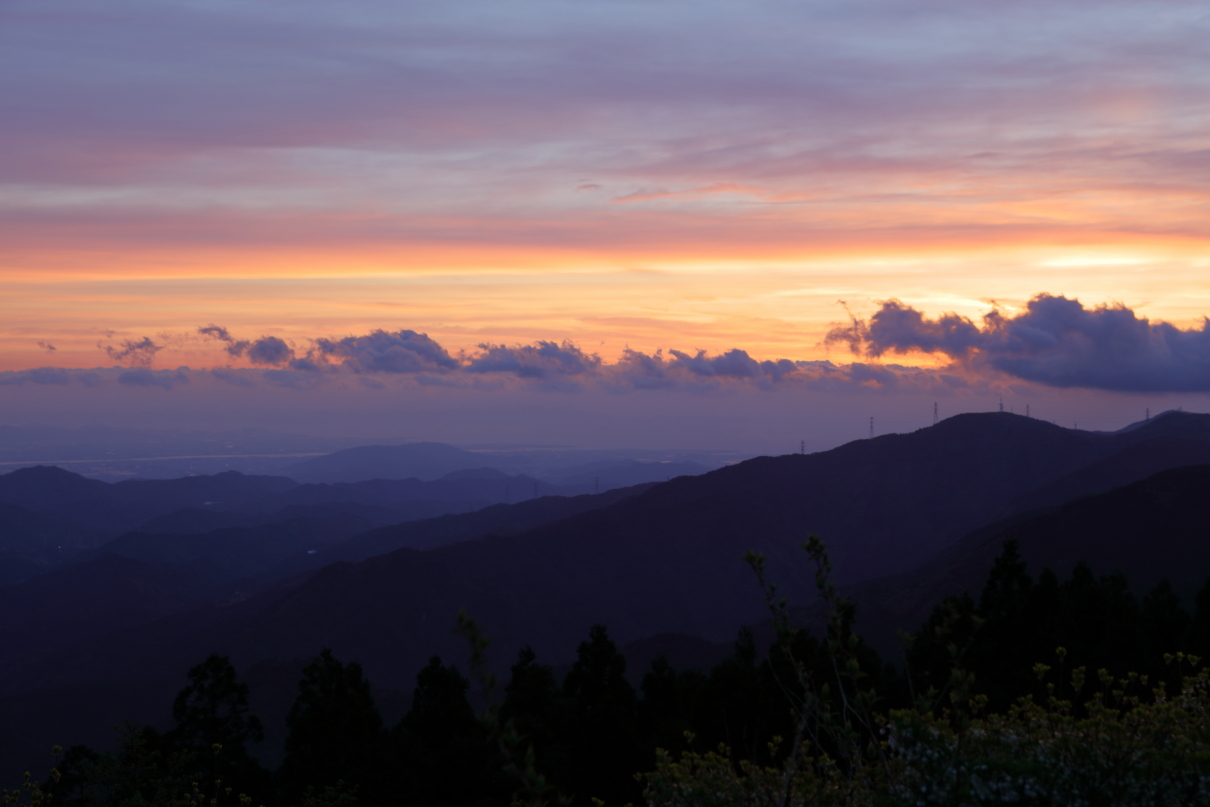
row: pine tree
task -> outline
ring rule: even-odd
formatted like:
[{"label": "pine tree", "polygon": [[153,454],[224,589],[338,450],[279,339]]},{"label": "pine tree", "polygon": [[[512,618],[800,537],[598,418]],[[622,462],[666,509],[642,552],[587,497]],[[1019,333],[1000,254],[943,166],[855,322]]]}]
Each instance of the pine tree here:
[{"label": "pine tree", "polygon": [[497,755],[490,754],[486,730],[475,714],[467,696],[469,683],[454,666],[444,666],[435,655],[418,675],[411,708],[395,730],[396,744],[405,773],[401,788],[414,803],[424,805],[468,806],[482,803],[496,788],[508,794]]},{"label": "pine tree", "polygon": [[596,625],[590,631],[589,639],[579,645],[577,660],[565,679],[563,689],[567,700],[566,735],[569,739],[569,778],[565,790],[586,804],[589,798],[600,798],[610,805],[622,805],[628,802],[639,803],[641,793],[633,777],[641,759],[641,752],[637,740],[637,701],[634,689],[624,677],[626,662],[602,625]]},{"label": "pine tree", "polygon": [[213,654],[188,672],[190,684],[177,695],[173,705],[174,728],[164,737],[169,746],[192,753],[204,769],[210,781],[221,780],[226,786],[258,798],[268,795],[269,775],[248,752],[247,744],[263,741],[264,733],[259,719],[249,713],[249,687],[240,681],[228,657]]},{"label": "pine tree", "polygon": [[288,734],[285,745],[285,757],[279,772],[283,802],[290,805],[301,804],[309,789],[319,792],[328,787],[355,791],[359,803],[374,804],[386,787],[387,736],[381,718],[359,664],[352,662],[346,665],[335,659],[330,649],[324,649],[316,659],[304,669],[298,696],[287,716]]}]

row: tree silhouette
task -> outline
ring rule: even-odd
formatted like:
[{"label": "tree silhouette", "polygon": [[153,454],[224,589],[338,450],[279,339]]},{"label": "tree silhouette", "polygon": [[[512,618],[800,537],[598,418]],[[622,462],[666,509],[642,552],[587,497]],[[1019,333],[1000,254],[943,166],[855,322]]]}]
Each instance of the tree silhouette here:
[{"label": "tree silhouette", "polygon": [[565,729],[569,748],[569,778],[565,789],[586,803],[590,797],[600,798],[610,805],[640,802],[641,792],[632,775],[641,761],[641,751],[637,742],[637,701],[634,689],[624,677],[626,662],[602,625],[591,627],[589,639],[579,644],[577,660],[563,683],[567,709]]},{"label": "tree silhouette", "polygon": [[285,746],[285,757],[279,772],[283,800],[287,804],[300,804],[309,791],[343,787],[357,792],[359,803],[374,803],[385,787],[387,738],[381,718],[372,698],[369,684],[357,663],[342,664],[325,648],[303,671],[298,695],[286,718],[288,730]]},{"label": "tree silhouette", "polygon": [[173,705],[174,728],[166,734],[165,739],[169,746],[192,753],[212,780],[222,780],[225,784],[250,795],[267,795],[269,775],[248,753],[247,744],[263,741],[264,733],[259,719],[249,713],[249,687],[239,679],[227,656],[213,654],[188,672],[190,684],[177,695]]},{"label": "tree silhouette", "polygon": [[489,749],[487,732],[475,714],[467,696],[469,683],[455,667],[443,665],[439,657],[434,656],[418,675],[412,706],[395,731],[397,745],[403,757],[404,788],[418,804],[472,805],[484,803],[495,789],[507,797],[509,789],[500,770],[502,763]]}]

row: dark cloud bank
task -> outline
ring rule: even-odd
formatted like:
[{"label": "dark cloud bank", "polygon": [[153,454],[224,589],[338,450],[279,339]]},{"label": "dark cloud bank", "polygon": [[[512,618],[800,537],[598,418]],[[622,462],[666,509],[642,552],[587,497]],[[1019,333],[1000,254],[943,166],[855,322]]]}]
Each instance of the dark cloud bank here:
[{"label": "dark cloud bank", "polygon": [[[228,356],[245,359],[260,370],[225,367],[204,371],[151,369],[150,364],[163,348],[147,337],[101,348],[130,366],[95,370],[48,368],[0,373],[0,385],[101,384],[110,378],[126,386],[171,389],[188,383],[199,374],[240,388],[263,384],[302,390],[322,386],[342,377],[355,378],[365,387],[380,390],[386,377],[407,377],[420,384],[485,388],[508,383],[570,391],[589,385],[611,391],[674,389],[709,391],[740,385],[768,390],[787,385],[818,391],[888,390],[941,392],[1013,378],[1056,388],[1083,388],[1124,392],[1210,392],[1210,320],[1187,330],[1162,322],[1151,322],[1121,304],[1086,308],[1077,300],[1041,293],[1014,317],[993,308],[979,323],[952,313],[932,319],[895,299],[884,303],[868,321],[856,318],[828,333],[827,344],[846,345],[859,360],[840,365],[827,361],[757,361],[741,348],[714,355],[669,350],[650,354],[628,349],[611,364],[569,342],[540,341],[529,345],[480,344],[476,351],[454,355],[427,335],[409,330],[376,330],[364,335],[313,339],[305,349],[272,335],[249,340],[234,337],[225,327],[211,324],[197,329],[202,338],[221,341]],[[884,356],[915,351],[944,355],[952,361],[946,368],[928,369],[881,363]]]},{"label": "dark cloud bank", "polygon": [[1031,300],[1023,313],[1010,317],[995,309],[984,315],[982,325],[952,313],[931,319],[898,301],[885,302],[867,322],[854,318],[848,326],[835,328],[828,336],[829,343],[847,343],[854,354],[877,358],[889,353],[903,354],[913,350],[943,354],[954,360],[955,366],[974,372],[993,370],[1021,379],[1059,388],[1077,387],[1127,392],[1210,392],[1210,320],[1203,318],[1201,327],[1183,330],[1165,322],[1152,322],[1120,304],[1086,308],[1077,300],[1042,293]]}]

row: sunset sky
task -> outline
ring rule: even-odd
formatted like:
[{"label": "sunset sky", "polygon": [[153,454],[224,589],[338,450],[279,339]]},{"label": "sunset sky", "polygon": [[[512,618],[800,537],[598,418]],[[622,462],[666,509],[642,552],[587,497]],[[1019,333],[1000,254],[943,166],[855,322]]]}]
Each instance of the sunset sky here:
[{"label": "sunset sky", "polygon": [[811,435],[815,446],[859,436],[868,413],[905,428],[927,424],[936,399],[953,412],[1032,400],[1053,419],[1115,429],[1150,407],[1206,408],[1210,354],[1210,8],[1199,2],[852,2],[330,2],[5,0],[0,14],[0,422],[189,422],[318,429],[323,417],[355,418],[367,433],[446,439],[534,439],[559,422],[557,439],[588,444],[627,441],[772,446]]}]

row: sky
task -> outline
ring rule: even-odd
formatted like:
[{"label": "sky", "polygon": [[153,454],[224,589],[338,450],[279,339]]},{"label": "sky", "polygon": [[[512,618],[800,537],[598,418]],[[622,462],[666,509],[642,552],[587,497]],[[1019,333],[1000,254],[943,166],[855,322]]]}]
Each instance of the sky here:
[{"label": "sky", "polygon": [[1210,48],[1210,6],[1200,2],[767,1],[721,2],[332,2],[3,0],[0,16],[0,422],[270,428],[439,440],[738,448],[824,447],[880,429],[913,429],[955,412],[1005,408],[1088,428],[1116,428],[1162,408],[1206,409],[1210,380]]}]

